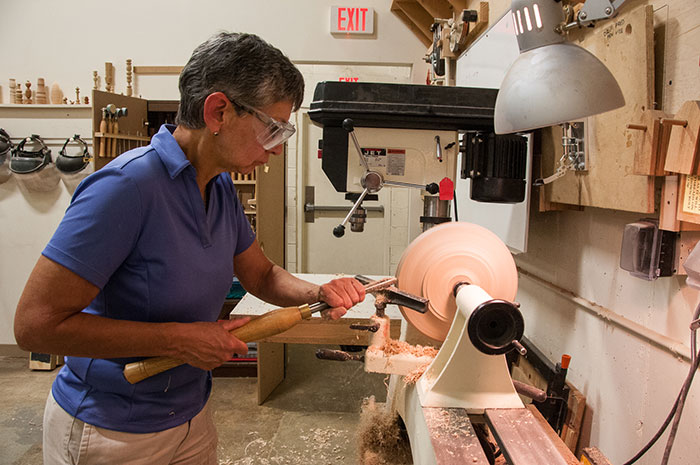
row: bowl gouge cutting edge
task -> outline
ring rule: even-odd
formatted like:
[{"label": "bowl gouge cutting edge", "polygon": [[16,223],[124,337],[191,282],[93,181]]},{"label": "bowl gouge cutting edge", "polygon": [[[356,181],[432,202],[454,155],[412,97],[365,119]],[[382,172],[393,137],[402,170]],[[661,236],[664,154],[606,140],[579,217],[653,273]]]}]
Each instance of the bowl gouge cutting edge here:
[{"label": "bowl gouge cutting edge", "polygon": [[[233,336],[246,343],[260,340],[284,332],[303,320],[310,318],[312,314],[330,308],[326,302],[317,302],[310,305],[306,304],[296,307],[288,307],[276,309],[251,319],[247,324],[230,331]],[[168,357],[153,357],[125,365],[123,372],[126,379],[129,383],[134,384],[147,378],[184,364],[181,360]],[[364,287],[366,293],[375,292],[393,285],[398,281],[393,277],[367,283]]]}]

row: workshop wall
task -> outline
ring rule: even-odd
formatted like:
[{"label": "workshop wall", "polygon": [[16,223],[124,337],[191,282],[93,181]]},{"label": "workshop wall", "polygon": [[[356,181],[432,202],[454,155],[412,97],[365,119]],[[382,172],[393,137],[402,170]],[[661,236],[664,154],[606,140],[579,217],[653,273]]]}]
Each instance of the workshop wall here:
[{"label": "workshop wall", "polygon": [[[92,71],[97,70],[103,77],[105,61],[112,62],[116,68],[114,85],[117,93],[126,91],[125,60],[131,58],[134,66],[163,65],[184,65],[195,46],[220,30],[254,32],[282,50],[295,62],[402,64],[413,65],[413,82],[424,82],[426,66],[422,59],[425,50],[421,43],[389,10],[391,2],[386,0],[347,0],[343,4],[375,8],[375,32],[371,37],[353,38],[330,34],[330,3],[313,0],[249,2],[244,0],[170,1],[144,1],[126,0],[111,5],[87,0],[67,0],[57,4],[48,0],[38,0],[30,3],[17,0],[5,0],[2,6],[4,21],[0,33],[0,60],[3,64],[0,79],[0,105],[9,103],[8,81],[14,77],[20,84],[30,79],[35,89],[37,77],[44,77],[48,86],[57,81],[68,99],[74,99],[74,87],[80,87],[82,96],[89,95],[93,85]],[[49,193],[35,193],[21,190],[14,179],[0,185],[0,328],[0,346],[14,345],[13,320],[17,301],[32,268],[63,215],[72,195],[64,185]],[[178,99],[177,76],[134,75],[134,95],[153,100]],[[0,127],[18,124],[29,131],[26,120],[36,118],[36,132],[41,133],[43,117],[32,110],[17,116],[16,109],[0,106]],[[66,131],[65,137],[71,136],[76,131]],[[90,112],[85,112],[86,122],[91,118]],[[80,131],[88,133],[82,121]],[[21,138],[29,134],[10,134]],[[55,156],[59,149],[52,147]]]},{"label": "workshop wall", "polygon": [[[525,317],[527,336],[555,362],[565,353],[572,355],[569,380],[587,396],[587,414],[581,444],[598,446],[613,463],[622,463],[630,458],[653,436],[668,414],[689,369],[689,323],[700,298],[700,294],[685,284],[685,276],[673,276],[650,282],[633,277],[618,266],[624,225],[641,219],[644,215],[586,207],[584,211],[536,212],[536,205],[531,212],[528,252],[515,257],[521,271],[518,297]],[[680,0],[664,2],[627,1],[621,13],[644,5],[654,5],[654,23],[656,46],[657,105],[673,115],[685,100],[700,99],[700,71],[697,45],[700,41],[700,16],[695,2]],[[687,399],[670,463],[688,465],[697,463],[697,440],[700,422],[700,388],[696,380]],[[660,463],[668,433],[653,448],[638,464]]]}]

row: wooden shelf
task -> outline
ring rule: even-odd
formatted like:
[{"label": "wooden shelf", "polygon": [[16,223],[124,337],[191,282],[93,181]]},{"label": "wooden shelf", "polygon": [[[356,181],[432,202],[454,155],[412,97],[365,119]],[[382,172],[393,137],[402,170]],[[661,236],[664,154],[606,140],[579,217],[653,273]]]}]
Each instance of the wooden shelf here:
[{"label": "wooden shelf", "polygon": [[134,74],[149,75],[179,75],[184,67],[180,65],[174,66],[169,66],[153,65],[151,66],[134,66],[133,71]]},{"label": "wooden shelf", "polygon": [[0,108],[27,109],[81,109],[91,109],[93,105],[77,104],[72,105],[68,104],[0,104]]},{"label": "wooden shelf", "polygon": [[256,181],[254,180],[233,180],[234,185],[235,184],[244,185],[255,185]]},{"label": "wooden shelf", "polygon": [[136,136],[121,134],[95,132],[94,135],[95,138],[99,137],[103,137],[115,139],[141,141],[150,142],[151,138],[143,136]]}]

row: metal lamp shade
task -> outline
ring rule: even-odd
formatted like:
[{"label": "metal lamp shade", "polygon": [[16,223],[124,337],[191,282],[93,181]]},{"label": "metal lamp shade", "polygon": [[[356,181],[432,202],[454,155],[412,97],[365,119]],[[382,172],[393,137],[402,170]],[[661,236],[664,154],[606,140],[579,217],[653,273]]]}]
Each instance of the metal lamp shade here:
[{"label": "metal lamp shade", "polygon": [[602,62],[585,49],[571,43],[560,43],[535,48],[520,54],[505,76],[498,94],[495,107],[495,133],[502,134],[525,131],[576,120],[622,107],[625,103],[622,92],[616,80]]}]

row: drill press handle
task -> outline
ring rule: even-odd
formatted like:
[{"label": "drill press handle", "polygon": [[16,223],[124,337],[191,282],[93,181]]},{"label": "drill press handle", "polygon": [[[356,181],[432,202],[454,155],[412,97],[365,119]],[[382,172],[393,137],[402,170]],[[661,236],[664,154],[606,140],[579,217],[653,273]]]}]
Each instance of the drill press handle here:
[{"label": "drill press handle", "polygon": [[361,205],[362,202],[370,189],[369,187],[365,187],[363,191],[346,216],[342,222],[337,226],[333,230],[333,235],[339,238],[344,236],[345,232],[345,226],[352,216],[357,210]]},{"label": "drill press handle", "polygon": [[[349,135],[352,140],[365,171],[361,179],[361,183],[363,191],[342,222],[333,229],[333,235],[339,238],[344,236],[345,232],[345,225],[361,207],[362,202],[368,193],[372,194],[378,192],[385,184],[400,187],[410,187],[424,189],[430,193],[435,194],[439,191],[439,187],[436,183],[432,183],[425,185],[395,181],[385,181],[384,176],[380,173],[376,171],[370,170],[367,158],[358,141],[354,131],[354,121],[350,118],[345,118],[342,123],[343,128]],[[362,224],[358,230],[353,225],[353,231],[362,231]],[[438,149],[440,148],[439,143],[439,137],[435,136],[438,143]],[[364,210],[360,210],[360,214],[364,217]],[[441,151],[437,156],[441,159]]]},{"label": "drill press handle", "polygon": [[354,132],[354,122],[351,118],[347,118],[342,121],[342,126],[349,134],[354,144],[363,166],[366,172],[370,171],[367,159],[358,141]]}]

